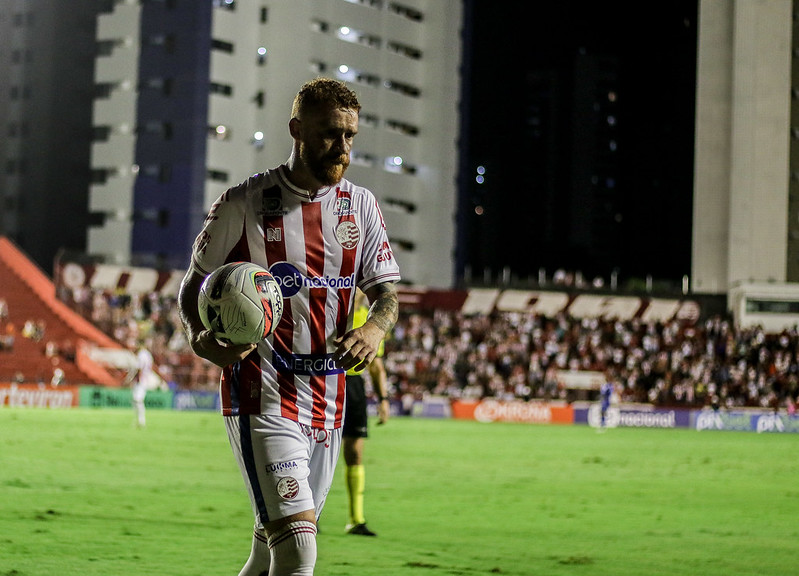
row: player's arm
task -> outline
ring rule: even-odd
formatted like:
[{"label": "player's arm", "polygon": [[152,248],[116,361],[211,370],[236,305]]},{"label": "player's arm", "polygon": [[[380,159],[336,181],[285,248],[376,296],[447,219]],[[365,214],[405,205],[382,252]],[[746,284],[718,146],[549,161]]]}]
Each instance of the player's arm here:
[{"label": "player's arm", "polygon": [[378,420],[379,424],[383,424],[388,420],[390,413],[390,405],[388,397],[387,380],[387,376],[384,363],[381,357],[376,357],[369,365],[368,369],[371,377],[378,402]]},{"label": "player's arm", "polygon": [[209,330],[205,329],[199,316],[198,301],[198,296],[204,277],[190,268],[187,272],[181,283],[178,295],[178,308],[182,324],[192,351],[199,356],[221,367],[225,367],[246,357],[257,346],[253,344],[230,345],[219,342]]},{"label": "player's arm", "polygon": [[375,359],[380,343],[385,338],[387,333],[392,329],[398,318],[398,295],[396,287],[392,281],[371,286],[365,292],[370,303],[370,309],[366,320],[363,325],[348,332],[336,342],[338,346],[336,351],[339,366],[345,370],[352,368],[365,366]]}]

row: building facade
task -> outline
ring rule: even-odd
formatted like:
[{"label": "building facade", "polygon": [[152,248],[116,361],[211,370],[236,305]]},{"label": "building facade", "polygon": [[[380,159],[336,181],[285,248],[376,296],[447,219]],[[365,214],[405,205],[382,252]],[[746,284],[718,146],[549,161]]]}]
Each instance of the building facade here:
[{"label": "building facade", "polygon": [[395,252],[407,282],[432,286],[450,286],[453,280],[460,73],[461,3],[457,0],[281,0],[254,3],[231,0],[215,0],[205,3],[119,1],[99,19],[97,39],[103,50],[97,61],[96,82],[103,97],[96,100],[90,207],[96,225],[88,233],[88,252],[110,263],[167,268],[185,267],[193,240],[212,201],[227,188],[246,179],[251,174],[284,162],[292,149],[288,123],[293,96],[302,83],[320,75],[343,79],[357,92],[362,103],[361,120],[347,177],[373,191],[380,202]]},{"label": "building facade", "polygon": [[797,170],[796,152],[791,158],[791,139],[792,79],[796,86],[795,59],[792,55],[793,0],[700,0],[697,74],[695,167],[691,289],[700,293],[723,294],[740,284],[799,282],[799,253],[796,240],[799,236],[799,213],[796,202],[789,197],[790,170]]},{"label": "building facade", "polygon": [[85,231],[90,222],[87,206],[88,196],[96,17],[99,8],[96,0],[1,0],[0,5],[0,234],[9,237],[46,272],[51,272],[55,255],[62,250],[84,251],[86,247]]}]

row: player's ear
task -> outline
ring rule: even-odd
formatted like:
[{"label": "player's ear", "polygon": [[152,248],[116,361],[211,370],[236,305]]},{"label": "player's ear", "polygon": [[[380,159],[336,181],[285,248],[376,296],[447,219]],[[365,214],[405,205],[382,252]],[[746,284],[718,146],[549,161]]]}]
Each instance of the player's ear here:
[{"label": "player's ear", "polygon": [[296,139],[300,139],[300,132],[301,122],[298,118],[294,117],[289,121],[289,131],[292,138]]}]

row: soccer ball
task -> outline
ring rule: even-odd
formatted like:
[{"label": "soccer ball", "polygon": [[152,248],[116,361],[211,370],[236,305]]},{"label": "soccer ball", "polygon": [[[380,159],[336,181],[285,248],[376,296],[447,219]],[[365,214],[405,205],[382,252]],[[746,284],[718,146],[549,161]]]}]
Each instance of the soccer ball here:
[{"label": "soccer ball", "polygon": [[283,313],[283,300],[280,287],[272,275],[265,268],[249,262],[235,262],[223,265],[208,275],[201,286],[198,298],[199,315],[205,328],[212,331],[217,339],[234,344],[256,343],[273,333]]}]

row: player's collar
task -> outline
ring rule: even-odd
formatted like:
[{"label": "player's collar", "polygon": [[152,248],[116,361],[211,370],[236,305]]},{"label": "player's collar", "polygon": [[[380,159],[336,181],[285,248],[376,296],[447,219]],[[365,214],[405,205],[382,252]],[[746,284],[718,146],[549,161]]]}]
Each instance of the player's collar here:
[{"label": "player's collar", "polygon": [[291,183],[287,175],[288,167],[284,164],[278,167],[277,171],[282,184],[292,193],[300,197],[305,201],[312,202],[322,198],[335,189],[340,186],[340,183],[332,186],[320,188],[313,197],[310,192]]}]

